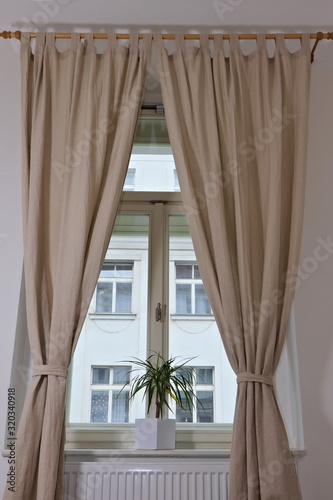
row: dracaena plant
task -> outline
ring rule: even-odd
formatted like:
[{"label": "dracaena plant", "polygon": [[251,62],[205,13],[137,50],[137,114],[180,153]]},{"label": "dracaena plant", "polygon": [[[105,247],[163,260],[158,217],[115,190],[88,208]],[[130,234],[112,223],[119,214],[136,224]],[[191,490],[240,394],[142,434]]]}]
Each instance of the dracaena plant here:
[{"label": "dracaena plant", "polygon": [[[131,401],[139,391],[143,391],[143,398],[147,395],[147,415],[154,401],[155,404],[155,418],[162,418],[164,409],[167,408],[173,411],[170,405],[170,397],[182,408],[186,411],[194,407],[194,401],[198,400],[193,390],[193,372],[191,368],[184,366],[190,361],[195,358],[188,358],[177,363],[175,356],[165,360],[159,353],[153,353],[145,361],[135,357],[123,362],[134,364],[137,368],[132,369],[131,373],[144,369],[145,373],[136,375],[130,382],[129,400]],[[128,383],[122,387],[121,391],[128,387]]]}]

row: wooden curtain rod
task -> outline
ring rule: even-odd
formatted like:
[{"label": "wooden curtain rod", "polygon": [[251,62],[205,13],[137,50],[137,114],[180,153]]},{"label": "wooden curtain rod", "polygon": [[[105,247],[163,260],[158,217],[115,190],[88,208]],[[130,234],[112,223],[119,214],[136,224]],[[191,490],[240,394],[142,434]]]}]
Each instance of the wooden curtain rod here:
[{"label": "wooden curtain rod", "polygon": [[[313,62],[315,51],[320,40],[326,39],[329,40],[333,40],[333,32],[325,33],[321,32],[311,33],[310,38],[315,40],[315,42],[311,52],[311,62]],[[21,38],[21,31],[17,31],[13,32],[9,31],[4,31],[0,34],[0,38],[9,39],[14,38],[20,40]],[[253,40],[257,39],[257,34],[238,34],[238,39],[249,40]],[[285,39],[300,39],[303,34],[297,33],[293,33],[287,34],[287,33],[283,35]],[[196,40],[200,39],[200,34],[184,34],[184,39],[189,40]],[[55,33],[55,37],[61,39],[69,39],[73,35],[70,33]],[[106,39],[109,35],[106,33],[93,33],[93,39]],[[116,33],[116,39],[129,39],[129,33]],[[175,39],[175,34],[162,34],[162,39],[169,40]],[[270,34],[269,33],[265,34],[265,39],[275,39],[277,34]],[[223,38],[227,40],[230,39],[230,34],[222,34]],[[31,32],[29,37],[34,38],[36,37],[36,32]],[[209,39],[214,39],[215,34],[208,34]],[[80,38],[84,38],[86,33],[80,33]],[[143,34],[138,34],[139,38],[143,38]]]}]

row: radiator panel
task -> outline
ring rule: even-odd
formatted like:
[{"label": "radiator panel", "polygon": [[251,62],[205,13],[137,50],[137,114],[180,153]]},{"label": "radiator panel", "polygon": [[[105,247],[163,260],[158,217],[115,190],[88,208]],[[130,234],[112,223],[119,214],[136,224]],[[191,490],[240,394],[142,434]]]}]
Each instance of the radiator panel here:
[{"label": "radiator panel", "polygon": [[229,462],[222,460],[200,459],[202,460],[178,459],[148,461],[143,458],[132,460],[126,459],[107,462],[78,462],[66,463],[65,470],[65,491],[64,500],[228,500],[227,492],[228,488]]}]

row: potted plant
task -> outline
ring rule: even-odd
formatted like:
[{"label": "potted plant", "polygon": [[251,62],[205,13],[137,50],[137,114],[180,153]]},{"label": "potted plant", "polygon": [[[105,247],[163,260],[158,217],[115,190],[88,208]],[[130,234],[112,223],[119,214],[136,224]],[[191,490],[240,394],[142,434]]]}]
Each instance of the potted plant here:
[{"label": "potted plant", "polygon": [[[144,368],[145,372],[137,375],[130,381],[129,401],[133,400],[138,392],[143,391],[143,398],[147,395],[147,413],[148,415],[153,403],[155,404],[155,418],[136,419],[135,424],[135,445],[136,449],[175,449],[175,419],[163,418],[167,409],[173,411],[170,405],[170,397],[182,408],[186,411],[190,409],[194,406],[194,402],[197,398],[193,390],[193,373],[191,367],[185,367],[186,364],[194,358],[188,358],[177,364],[175,356],[165,360],[159,353],[154,353],[145,360],[134,358],[125,362],[134,364],[137,368],[132,369],[131,373]],[[126,383],[121,390],[128,386]]]}]

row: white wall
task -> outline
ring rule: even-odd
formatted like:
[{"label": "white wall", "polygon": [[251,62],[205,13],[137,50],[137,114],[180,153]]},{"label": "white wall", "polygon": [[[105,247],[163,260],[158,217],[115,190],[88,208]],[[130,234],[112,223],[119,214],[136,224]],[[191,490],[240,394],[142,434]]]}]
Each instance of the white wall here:
[{"label": "white wall", "polygon": [[[325,240],[333,234],[333,136],[332,132],[333,110],[333,42],[322,42],[317,51],[316,60],[312,68],[312,76],[308,177],[301,262],[305,267],[302,272],[309,275],[303,279],[297,293],[295,310],[300,371],[305,439],[308,454],[299,461],[299,471],[304,500],[331,500],[333,488],[332,460],[333,412],[332,384],[333,380],[333,306],[332,301],[333,279],[333,256],[319,262],[316,271],[309,273],[305,272],[311,262],[303,259],[313,256],[318,237]],[[1,338],[0,359],[0,447],[4,439],[6,405],[16,324],[21,275],[22,253],[20,191],[19,171],[20,167],[20,110],[19,60],[10,43],[0,40],[0,204],[0,308],[0,334]],[[0,459],[0,490],[5,486],[6,459]]]},{"label": "white wall", "polygon": [[[0,305],[0,367],[1,372],[0,383],[0,446],[2,451],[4,446],[7,405],[7,390],[10,384],[11,366],[17,319],[22,269],[21,193],[20,178],[20,89],[19,56],[13,49],[11,44],[0,41],[1,64],[0,85]],[[0,488],[1,494],[6,480],[7,464],[6,460],[0,458]]]},{"label": "white wall", "polygon": [[[333,47],[327,44],[318,49],[317,57],[312,69],[312,80],[308,156],[308,170],[305,211],[302,246],[300,264],[303,278],[297,291],[295,308],[304,430],[307,455],[300,460],[299,467],[300,479],[305,500],[331,500],[333,495],[332,452],[333,440],[333,399],[332,395],[333,369],[333,248],[325,261],[317,261],[317,266],[307,258],[314,256],[314,251],[318,245],[317,238],[333,241],[333,97],[332,93],[333,83]],[[326,252],[321,251],[320,255],[324,257]],[[306,272],[313,268],[313,272]]]}]

